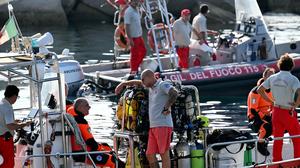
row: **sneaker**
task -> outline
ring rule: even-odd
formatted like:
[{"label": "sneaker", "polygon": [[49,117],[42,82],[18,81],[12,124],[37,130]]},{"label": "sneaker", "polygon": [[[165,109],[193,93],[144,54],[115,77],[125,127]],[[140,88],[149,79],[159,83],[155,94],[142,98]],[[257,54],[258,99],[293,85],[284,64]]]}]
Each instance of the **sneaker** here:
[{"label": "sneaker", "polygon": [[264,156],[269,156],[270,154],[270,153],[267,148],[268,143],[262,142],[258,142],[257,145],[257,149],[259,152],[260,153]]}]

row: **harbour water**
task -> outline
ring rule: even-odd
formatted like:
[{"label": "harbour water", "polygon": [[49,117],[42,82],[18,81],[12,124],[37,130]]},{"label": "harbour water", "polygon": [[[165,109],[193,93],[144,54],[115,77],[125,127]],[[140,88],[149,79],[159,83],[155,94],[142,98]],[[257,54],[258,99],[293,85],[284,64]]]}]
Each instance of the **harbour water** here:
[{"label": "harbour water", "polygon": [[[102,23],[92,23],[94,24],[74,25],[65,28],[59,27],[31,27],[23,28],[20,24],[24,36],[30,36],[38,32],[44,33],[47,32],[51,32],[54,37],[54,43],[52,51],[59,53],[65,48],[69,48],[71,52],[75,52],[75,59],[84,64],[88,59],[105,60],[111,60],[113,57],[113,33],[115,28],[112,24]],[[202,97],[200,92],[200,97],[202,114],[206,115],[210,120],[211,126],[216,127],[238,127],[247,130],[246,105],[247,94],[241,97],[219,98],[221,97]],[[116,103],[108,99],[102,99],[95,95],[86,96],[90,101],[91,106],[90,115],[86,117],[92,127],[92,131],[97,141],[106,142],[112,146],[112,136],[114,124],[114,112],[112,108],[116,106]],[[276,37],[276,41],[283,40],[300,39],[300,16],[289,14],[273,14],[266,14],[265,17],[266,22],[269,26],[271,34]],[[14,106],[16,108],[23,106],[25,102],[29,100],[29,93],[26,87],[21,88],[20,98]],[[0,80],[0,95],[3,96],[3,90],[7,84],[7,81],[1,77]],[[9,50],[9,44],[0,46],[0,51],[4,51]],[[219,25],[215,27],[217,28],[221,27],[226,28],[232,28],[232,25]],[[20,118],[26,116],[26,114],[17,113],[15,117]],[[27,85],[26,83],[22,83],[23,86]]]}]

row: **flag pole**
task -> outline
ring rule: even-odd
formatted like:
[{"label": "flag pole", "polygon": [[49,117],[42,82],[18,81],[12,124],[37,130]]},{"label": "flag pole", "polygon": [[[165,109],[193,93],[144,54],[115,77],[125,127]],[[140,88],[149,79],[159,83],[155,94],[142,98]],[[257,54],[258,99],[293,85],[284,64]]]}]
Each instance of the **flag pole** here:
[{"label": "flag pole", "polygon": [[11,20],[12,18],[16,26],[18,33],[18,35],[13,38],[12,37],[12,41],[11,48],[13,52],[17,51],[20,52],[21,50],[20,41],[19,43],[19,38],[23,39],[23,36],[19,26],[13,10],[13,6],[8,2],[8,7],[9,17]]}]

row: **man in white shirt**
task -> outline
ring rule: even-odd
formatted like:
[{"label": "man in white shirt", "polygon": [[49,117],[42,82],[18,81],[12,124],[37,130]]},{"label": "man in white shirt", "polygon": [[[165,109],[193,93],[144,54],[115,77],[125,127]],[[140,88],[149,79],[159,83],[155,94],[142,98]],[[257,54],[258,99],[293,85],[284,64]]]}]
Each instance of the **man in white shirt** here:
[{"label": "man in white shirt", "polygon": [[29,125],[32,122],[21,122],[17,120],[15,120],[14,115],[12,104],[14,104],[18,98],[19,90],[15,85],[8,85],[4,93],[5,98],[3,98],[0,102],[0,153],[2,156],[4,160],[3,164],[0,167],[11,168],[15,167],[14,166],[14,147],[13,140],[14,130],[22,128]]},{"label": "man in white shirt", "polygon": [[191,13],[189,9],[183,9],[181,12],[181,17],[174,22],[173,26],[173,30],[176,47],[176,49],[179,59],[179,67],[183,69],[187,69],[188,67],[189,50],[190,38],[190,34],[192,30],[192,27],[190,23],[189,22],[191,15]]},{"label": "man in white shirt", "polygon": [[142,35],[141,16],[139,12],[140,0],[130,0],[129,5],[129,6],[126,10],[124,16],[125,29],[127,36],[129,40],[129,44],[131,48],[130,51],[131,56],[130,57],[130,64],[131,70],[130,74],[135,76],[137,72],[140,64],[141,64],[146,54],[146,49]]},{"label": "man in white shirt", "polygon": [[196,16],[194,18],[192,23],[192,27],[197,31],[195,32],[193,31],[191,35],[191,38],[195,40],[199,40],[201,44],[202,43],[208,44],[207,41],[207,34],[218,34],[218,32],[210,30],[207,29],[207,19],[206,17],[209,12],[209,10],[208,5],[204,4],[200,5],[200,13]]},{"label": "man in white shirt", "polygon": [[[271,76],[258,88],[258,93],[266,100],[273,103],[272,122],[272,127],[274,138],[283,137],[286,129],[291,136],[298,135],[300,134],[300,126],[297,118],[297,114],[295,110],[300,104],[300,83],[297,77],[293,76],[290,71],[294,68],[294,62],[292,58],[287,54],[281,56],[279,61],[278,61],[277,65],[280,70],[281,71]],[[282,160],[282,150],[283,140],[275,140],[273,150],[273,160],[274,162]],[[300,138],[293,138],[294,154],[294,158],[300,158]],[[271,100],[265,93],[265,89],[271,89],[273,96],[274,100]],[[295,101],[294,97],[296,92],[298,95]]]}]

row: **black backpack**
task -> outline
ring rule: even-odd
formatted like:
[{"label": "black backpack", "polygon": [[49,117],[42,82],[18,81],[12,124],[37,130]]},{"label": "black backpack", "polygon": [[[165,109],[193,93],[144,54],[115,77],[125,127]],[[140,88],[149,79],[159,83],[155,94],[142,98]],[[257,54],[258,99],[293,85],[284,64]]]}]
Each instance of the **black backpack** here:
[{"label": "black backpack", "polygon": [[[253,139],[253,137],[250,133],[246,132],[238,131],[231,129],[226,129],[220,130],[222,129],[217,129],[213,131],[213,133],[208,135],[207,138],[207,143],[208,145],[216,143],[226,142],[237,141]],[[228,152],[231,153],[232,153],[225,147],[229,145],[224,145],[220,146],[216,146],[212,147],[213,149],[218,151],[224,148],[226,148]],[[245,144],[247,145],[247,150],[251,149],[255,146],[254,142],[253,142]],[[243,148],[244,142],[241,146],[240,150]],[[237,153],[240,151],[236,152]]]}]

